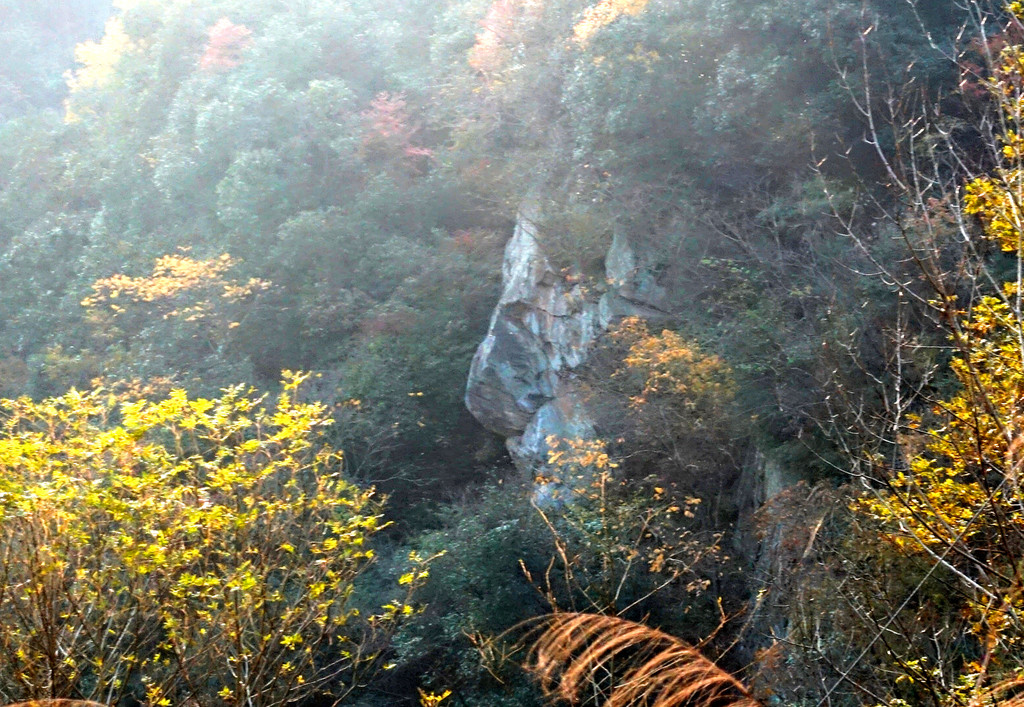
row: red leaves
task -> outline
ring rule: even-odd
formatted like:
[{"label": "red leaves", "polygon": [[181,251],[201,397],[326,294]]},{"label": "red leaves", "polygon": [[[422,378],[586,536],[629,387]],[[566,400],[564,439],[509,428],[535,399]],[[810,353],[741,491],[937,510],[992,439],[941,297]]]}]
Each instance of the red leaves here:
[{"label": "red leaves", "polygon": [[381,139],[402,144],[408,144],[416,130],[409,125],[409,119],[405,97],[402,93],[394,94],[386,92],[381,92],[371,101],[369,109],[364,114],[369,124],[369,130]]},{"label": "red leaves", "polygon": [[200,66],[203,70],[215,71],[233,68],[241,63],[242,52],[250,45],[252,32],[248,27],[231,22],[228,18],[224,17],[208,29],[208,42],[200,61]]},{"label": "red leaves", "polygon": [[381,92],[371,101],[369,109],[362,113],[367,129],[363,139],[364,147],[367,151],[398,158],[406,167],[414,172],[419,172],[423,170],[425,162],[433,158],[434,152],[430,148],[415,144],[416,139],[421,127],[411,120],[404,93]]}]

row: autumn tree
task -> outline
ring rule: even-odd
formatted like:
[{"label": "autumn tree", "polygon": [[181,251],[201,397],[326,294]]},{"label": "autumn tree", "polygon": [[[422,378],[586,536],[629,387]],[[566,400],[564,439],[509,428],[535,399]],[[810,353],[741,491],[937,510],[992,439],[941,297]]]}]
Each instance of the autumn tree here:
[{"label": "autumn tree", "polygon": [[[694,339],[668,327],[655,328],[639,317],[626,317],[613,327],[599,358],[609,357],[609,362],[596,364],[592,384],[598,398],[622,408],[613,428],[622,448],[629,450],[630,455],[649,458],[670,477],[692,483],[701,477],[700,470],[718,469],[722,479],[729,478],[728,463],[723,463],[733,442],[731,437],[736,389],[736,374],[724,358],[706,350]],[[611,370],[606,376],[602,364]],[[702,489],[697,496],[710,490]]]},{"label": "autumn tree", "polygon": [[[231,355],[226,349],[234,332],[257,305],[260,296],[271,290],[271,283],[257,278],[241,281],[230,276],[240,263],[227,254],[207,259],[192,258],[186,251],[180,251],[156,258],[150,274],[141,276],[117,274],[98,279],[91,284],[91,293],[81,300],[99,358],[93,375],[110,380],[165,376],[169,370],[182,370],[185,360],[204,367],[209,375]],[[127,350],[131,363],[122,367],[119,361]],[[51,357],[56,365],[60,355],[53,350]],[[218,382],[228,383],[224,375]]]},{"label": "autumn tree", "polygon": [[[900,291],[903,325],[896,328],[891,371],[886,375],[887,415],[857,443],[847,447],[863,494],[852,503],[858,525],[870,526],[893,554],[921,568],[913,587],[890,607],[884,607],[859,655],[842,666],[832,693],[878,645],[885,645],[897,679],[889,689],[896,705],[925,699],[940,705],[996,703],[1009,687],[1000,681],[1015,677],[1024,666],[1021,642],[1024,583],[1020,568],[1024,550],[1024,520],[1020,481],[1024,387],[1024,321],[1022,317],[1024,230],[1021,207],[1024,190],[1024,153],[1019,135],[1023,106],[1024,48],[1013,40],[1024,10],[1016,2],[1008,7],[1001,40],[973,42],[964,55],[977,56],[978,46],[989,46],[986,75],[972,77],[967,100],[977,100],[976,86],[985,88],[984,117],[975,128],[979,142],[964,141],[927,110],[891,127],[902,151],[893,158],[883,156],[890,180],[899,190],[904,209],[892,215],[896,230],[916,265],[916,272],[903,273],[876,258],[874,262]],[[901,612],[909,606],[951,601],[952,625],[937,630],[931,647],[915,640]],[[914,304],[941,329],[948,341],[948,373],[924,355],[928,343],[906,331],[907,314]],[[920,596],[931,580],[956,589],[940,599]],[[866,420],[860,407],[861,420],[836,412],[848,432]],[[879,558],[887,550],[859,548]],[[880,634],[895,628],[891,640]],[[870,253],[851,228],[849,233]]]},{"label": "autumn tree", "polygon": [[209,71],[218,71],[232,68],[241,63],[241,55],[244,50],[251,42],[252,31],[246,26],[233,23],[230,19],[223,17],[207,30],[209,39],[200,61],[200,68]]}]

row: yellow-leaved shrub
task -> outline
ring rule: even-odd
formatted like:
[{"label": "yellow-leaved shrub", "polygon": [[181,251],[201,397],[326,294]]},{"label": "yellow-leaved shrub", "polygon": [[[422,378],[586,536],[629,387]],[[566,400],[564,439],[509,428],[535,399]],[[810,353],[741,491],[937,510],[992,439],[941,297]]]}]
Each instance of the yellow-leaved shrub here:
[{"label": "yellow-leaved shrub", "polygon": [[368,540],[381,526],[379,501],[341,478],[340,455],[321,442],[320,433],[331,423],[322,405],[296,402],[295,391],[304,377],[292,375],[273,404],[240,388],[228,389],[217,399],[192,399],[179,389],[157,401],[124,399],[103,390],[75,392],[37,403],[26,398],[0,401],[0,616],[0,690],[22,698],[83,697],[113,704],[128,695],[149,705],[287,705],[311,693],[337,693],[372,651],[354,625],[358,612],[348,604],[354,579],[373,558]]}]

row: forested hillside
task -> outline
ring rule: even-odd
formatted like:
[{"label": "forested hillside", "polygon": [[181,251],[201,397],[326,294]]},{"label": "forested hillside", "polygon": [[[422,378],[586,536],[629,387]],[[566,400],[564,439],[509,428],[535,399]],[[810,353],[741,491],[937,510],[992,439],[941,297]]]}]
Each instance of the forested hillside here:
[{"label": "forested hillside", "polygon": [[1024,359],[1022,315],[1024,8],[949,0],[114,0],[0,0],[0,701],[67,697],[120,705],[541,705],[549,697],[596,705],[758,704],[771,705],[1012,705],[1021,703],[1024,518],[1019,479]]}]

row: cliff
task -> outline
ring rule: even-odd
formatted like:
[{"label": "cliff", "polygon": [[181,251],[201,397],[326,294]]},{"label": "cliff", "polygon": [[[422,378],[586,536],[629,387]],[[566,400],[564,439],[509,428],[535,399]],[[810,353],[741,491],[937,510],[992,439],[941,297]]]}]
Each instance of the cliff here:
[{"label": "cliff", "polygon": [[508,447],[518,467],[531,468],[543,463],[548,451],[546,437],[587,438],[594,437],[600,424],[576,373],[586,364],[598,339],[621,317],[665,318],[658,305],[663,296],[641,254],[637,253],[627,234],[616,232],[605,259],[605,282],[599,295],[583,285],[578,273],[557,269],[547,255],[536,209],[524,207],[505,250],[502,272],[503,287],[486,336],[475,354],[468,380],[465,401],[469,410],[486,428],[506,437]]}]

